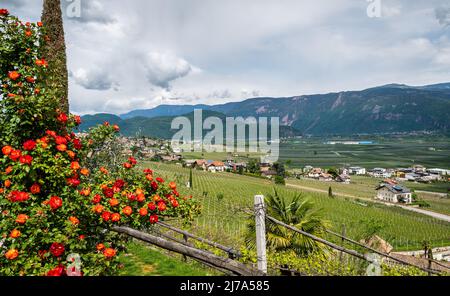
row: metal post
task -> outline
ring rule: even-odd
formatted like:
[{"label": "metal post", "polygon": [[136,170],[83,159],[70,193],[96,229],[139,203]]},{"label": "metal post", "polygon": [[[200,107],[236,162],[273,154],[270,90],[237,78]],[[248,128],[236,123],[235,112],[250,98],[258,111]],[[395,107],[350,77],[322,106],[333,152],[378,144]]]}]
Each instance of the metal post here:
[{"label": "metal post", "polygon": [[265,220],[265,216],[264,195],[254,195],[254,201],[256,232],[257,259],[257,265],[259,270],[267,274],[267,268],[266,245],[266,241]]}]

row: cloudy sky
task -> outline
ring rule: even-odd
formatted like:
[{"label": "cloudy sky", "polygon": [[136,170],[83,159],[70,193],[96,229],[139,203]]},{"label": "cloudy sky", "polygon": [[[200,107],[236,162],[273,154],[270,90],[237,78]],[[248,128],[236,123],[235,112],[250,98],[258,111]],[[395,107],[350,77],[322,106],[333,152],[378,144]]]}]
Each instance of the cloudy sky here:
[{"label": "cloudy sky", "polygon": [[[450,81],[450,2],[445,0],[211,0],[62,0],[70,75],[70,97],[71,111],[80,114],[103,112],[121,114],[133,109],[150,108],[160,104],[175,104],[220,103],[261,96],[289,96],[347,90],[356,90],[389,83],[420,85]],[[28,21],[40,20],[42,0],[0,0],[0,6]]]}]

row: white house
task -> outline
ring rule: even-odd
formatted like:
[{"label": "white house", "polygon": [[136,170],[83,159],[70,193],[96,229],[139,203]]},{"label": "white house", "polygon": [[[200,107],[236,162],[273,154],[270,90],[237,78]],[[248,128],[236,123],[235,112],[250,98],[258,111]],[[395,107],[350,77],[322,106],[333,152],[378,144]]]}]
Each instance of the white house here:
[{"label": "white house", "polygon": [[362,167],[355,166],[353,167],[349,167],[348,169],[348,173],[352,175],[365,175],[366,173],[366,169]]},{"label": "white house", "polygon": [[383,168],[375,168],[368,172],[369,176],[370,175],[377,178],[390,178],[392,176],[392,172],[389,171]]},{"label": "white house", "polygon": [[225,164],[223,162],[219,161],[214,161],[208,164],[208,171],[213,172],[222,172],[226,170]]},{"label": "white house", "polygon": [[376,197],[377,199],[389,202],[396,203],[403,203],[408,204],[412,203],[412,195],[411,191],[407,188],[402,186],[389,184],[385,183],[381,183],[376,189],[377,191],[377,195]]}]

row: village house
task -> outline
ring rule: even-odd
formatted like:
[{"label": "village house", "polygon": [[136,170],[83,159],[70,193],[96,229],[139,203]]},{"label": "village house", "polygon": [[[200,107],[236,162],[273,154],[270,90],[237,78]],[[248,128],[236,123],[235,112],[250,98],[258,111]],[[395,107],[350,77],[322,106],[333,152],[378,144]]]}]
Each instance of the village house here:
[{"label": "village house", "polygon": [[329,182],[333,181],[333,176],[331,174],[325,173],[321,173],[318,178],[319,180],[320,181]]},{"label": "village house", "polygon": [[384,168],[375,168],[369,171],[368,170],[368,175],[372,176],[376,178],[389,178],[392,176],[392,172],[389,171]]},{"label": "village house", "polygon": [[340,183],[349,184],[350,184],[351,180],[350,176],[349,176],[345,174],[340,174],[340,175],[336,177],[335,181]]},{"label": "village house", "polygon": [[324,171],[320,168],[313,168],[310,172],[309,170],[308,177],[311,178],[316,178],[316,179],[320,177],[320,176],[323,172]]},{"label": "village house", "polygon": [[225,171],[225,164],[223,162],[219,161],[208,161],[208,171],[215,173],[216,172],[221,172]]},{"label": "village house", "polygon": [[365,175],[366,173],[366,169],[362,167],[354,166],[348,168],[348,173],[351,175]]},{"label": "village house", "polygon": [[382,182],[376,189],[377,193],[376,199],[388,202],[395,203],[399,203],[412,204],[412,195],[411,191],[407,188],[403,186],[392,184]]}]

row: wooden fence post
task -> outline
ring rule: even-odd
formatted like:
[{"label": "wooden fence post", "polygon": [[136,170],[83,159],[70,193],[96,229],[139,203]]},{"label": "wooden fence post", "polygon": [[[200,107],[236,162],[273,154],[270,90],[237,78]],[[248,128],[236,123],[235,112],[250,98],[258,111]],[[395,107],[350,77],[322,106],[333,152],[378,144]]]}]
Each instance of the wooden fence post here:
[{"label": "wooden fence post", "polygon": [[263,272],[267,274],[267,268],[266,245],[266,241],[265,220],[265,216],[264,195],[254,195],[254,202],[256,233],[257,258],[258,271],[259,270]]}]

